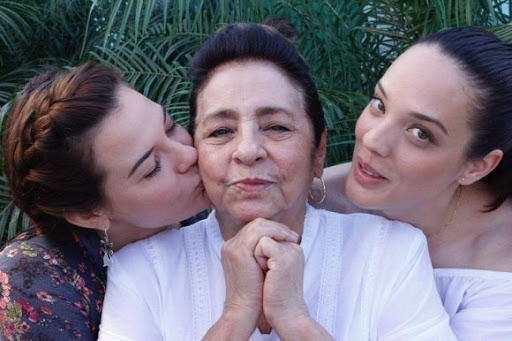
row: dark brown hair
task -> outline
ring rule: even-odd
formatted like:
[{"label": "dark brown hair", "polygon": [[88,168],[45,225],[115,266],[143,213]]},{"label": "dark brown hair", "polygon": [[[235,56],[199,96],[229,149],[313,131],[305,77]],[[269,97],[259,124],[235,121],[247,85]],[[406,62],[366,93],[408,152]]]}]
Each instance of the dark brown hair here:
[{"label": "dark brown hair", "polygon": [[18,95],[10,109],[3,137],[4,170],[9,183],[13,200],[30,218],[32,223],[39,232],[60,237],[67,235],[70,225],[63,217],[65,212],[85,212],[95,209],[104,203],[105,198],[102,184],[104,175],[94,164],[90,135],[117,105],[117,89],[123,82],[115,71],[103,65],[95,63],[88,63],[75,69],[48,72],[32,79]]},{"label": "dark brown hair", "polygon": [[315,84],[310,74],[310,69],[308,64],[301,56],[292,41],[297,37],[297,33],[292,25],[282,19],[274,18],[267,19],[264,24],[246,23],[238,23],[227,25],[217,31],[209,40],[204,43],[194,56],[191,63],[190,76],[192,83],[192,89],[189,100],[190,110],[190,131],[193,136],[194,124],[197,108],[197,97],[206,85],[213,74],[215,69],[222,65],[236,61],[266,61],[273,64],[283,71],[292,82],[300,87],[304,101],[305,111],[313,126],[315,147],[319,145],[322,133],[325,129],[325,120],[323,111]]},{"label": "dark brown hair", "polygon": [[470,118],[470,125],[472,129],[473,136],[466,150],[467,159],[476,159],[484,156],[493,150],[498,149],[503,151],[503,158],[497,167],[483,179],[495,195],[495,199],[488,207],[490,211],[497,208],[508,198],[512,197],[512,108],[511,104],[512,96],[512,45],[501,40],[491,33],[481,28],[468,26],[448,29],[429,36],[418,43],[422,44],[438,46],[445,55],[454,60],[461,69],[469,83],[477,95]]}]

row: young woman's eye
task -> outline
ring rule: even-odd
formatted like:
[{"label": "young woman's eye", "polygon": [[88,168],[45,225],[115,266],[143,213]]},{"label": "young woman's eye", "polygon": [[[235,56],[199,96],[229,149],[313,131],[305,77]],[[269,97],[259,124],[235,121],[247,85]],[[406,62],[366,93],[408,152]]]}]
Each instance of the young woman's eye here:
[{"label": "young woman's eye", "polygon": [[372,97],[369,104],[372,109],[377,111],[380,112],[385,112],[385,107],[382,101],[382,100],[375,96],[372,96]]},{"label": "young woman's eye", "polygon": [[172,120],[169,127],[167,128],[166,129],[166,134],[169,135],[175,130],[177,124],[176,124],[174,120]]},{"label": "young woman's eye", "polygon": [[149,173],[144,176],[145,179],[148,179],[153,177],[160,172],[161,168],[161,164],[159,160],[156,160],[155,165],[155,166]]},{"label": "young woman's eye", "polygon": [[219,128],[210,133],[209,137],[223,137],[233,132],[232,131],[232,130],[228,128]]},{"label": "young woman's eye", "polygon": [[421,128],[415,127],[411,128],[409,130],[417,141],[426,142],[430,143],[434,142],[432,135],[426,130]]}]

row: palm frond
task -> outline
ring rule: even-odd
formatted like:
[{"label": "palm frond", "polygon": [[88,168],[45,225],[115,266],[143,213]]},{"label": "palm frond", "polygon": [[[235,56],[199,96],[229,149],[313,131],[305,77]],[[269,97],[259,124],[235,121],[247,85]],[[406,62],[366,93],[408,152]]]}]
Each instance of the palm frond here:
[{"label": "palm frond", "polygon": [[155,42],[148,40],[141,44],[133,41],[125,43],[114,50],[98,47],[96,52],[91,52],[92,58],[114,66],[122,74],[125,79],[147,97],[165,106],[174,118],[184,125],[187,121],[188,111],[188,96],[190,85],[187,76],[187,68],[179,63],[179,59],[183,59],[183,55],[188,54],[189,45],[184,40],[179,44],[173,45],[177,50],[173,52],[173,48],[167,48],[167,44],[160,41]]},{"label": "palm frond", "polygon": [[512,43],[512,23],[507,23],[507,24],[491,27],[488,29],[501,39],[507,42]]},{"label": "palm frond", "polygon": [[32,26],[31,24],[34,19],[33,13],[34,7],[30,5],[13,1],[0,1],[0,41],[2,48],[11,53],[15,53],[18,47],[18,43],[29,43],[32,31]]},{"label": "palm frond", "polygon": [[11,239],[20,231],[28,228],[30,224],[29,219],[11,200],[9,193],[9,188],[3,174],[0,178],[0,238],[4,241]]}]

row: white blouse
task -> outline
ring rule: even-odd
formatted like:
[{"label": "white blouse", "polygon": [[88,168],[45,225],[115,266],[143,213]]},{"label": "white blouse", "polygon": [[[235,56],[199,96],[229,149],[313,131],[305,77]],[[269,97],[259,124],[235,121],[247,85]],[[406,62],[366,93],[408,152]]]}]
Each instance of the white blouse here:
[{"label": "white blouse", "polygon": [[438,268],[434,270],[437,287],[445,308],[450,316],[450,323],[452,328],[459,340],[466,341],[478,340],[507,341],[512,341],[512,273],[471,269]]},{"label": "white blouse", "polygon": [[[366,214],[343,215],[307,207],[301,246],[305,255],[304,296],[311,316],[338,340],[455,340],[449,325],[449,320],[437,293],[425,238],[422,233],[406,224]],[[207,219],[182,229],[166,231],[150,238],[125,247],[115,255],[113,266],[109,269],[107,290],[100,329],[100,340],[200,340],[222,313],[225,296],[225,284],[220,251],[224,242],[214,212]],[[251,337],[252,341],[279,340],[276,334],[263,335],[256,329]]]}]

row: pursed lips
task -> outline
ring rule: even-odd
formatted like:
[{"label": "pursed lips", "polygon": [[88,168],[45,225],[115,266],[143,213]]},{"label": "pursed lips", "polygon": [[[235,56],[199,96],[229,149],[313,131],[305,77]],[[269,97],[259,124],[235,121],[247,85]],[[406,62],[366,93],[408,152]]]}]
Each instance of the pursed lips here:
[{"label": "pursed lips", "polygon": [[253,194],[259,193],[266,189],[269,186],[276,182],[268,179],[256,178],[243,178],[228,182],[230,186],[234,186],[240,190],[244,192],[251,193],[255,193]]}]

